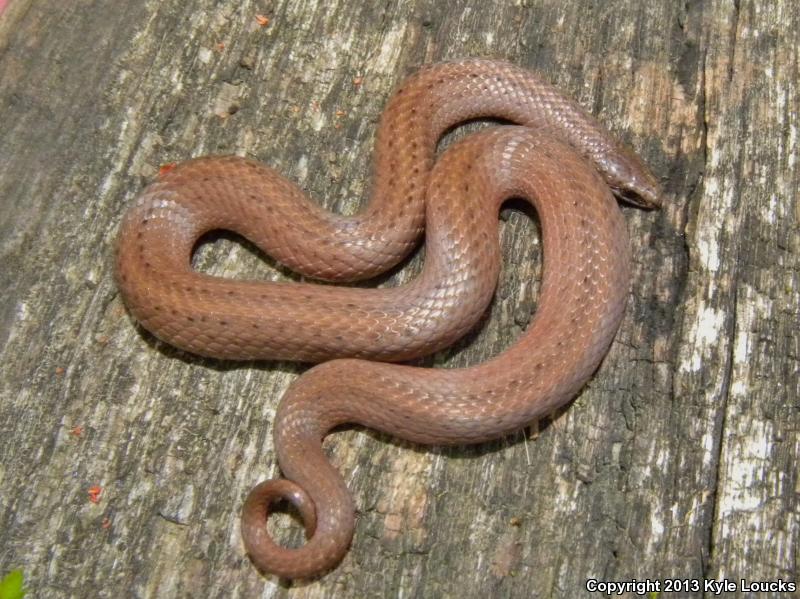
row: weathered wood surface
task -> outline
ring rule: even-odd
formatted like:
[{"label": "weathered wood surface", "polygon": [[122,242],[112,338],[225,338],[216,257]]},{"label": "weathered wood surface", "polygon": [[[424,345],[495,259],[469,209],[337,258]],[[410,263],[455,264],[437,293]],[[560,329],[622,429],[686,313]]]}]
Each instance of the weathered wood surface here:
[{"label": "weathered wood surface", "polygon": [[[0,572],[22,566],[34,597],[250,597],[581,597],[586,579],[797,579],[799,538],[800,359],[800,240],[797,196],[799,14],[793,0],[677,2],[522,0],[490,8],[486,2],[215,2],[208,0],[150,2],[13,0],[0,22],[0,394]],[[277,474],[271,444],[271,417],[285,387],[304,368],[286,364],[228,364],[192,358],[156,343],[127,317],[111,279],[111,250],[120,215],[160,164],[209,153],[236,153],[264,160],[298,182],[330,209],[352,211],[365,196],[374,125],[392,86],[422,62],[468,55],[503,57],[540,70],[636,148],[664,181],[666,208],[654,214],[625,208],[636,260],[629,309],[612,351],[586,390],[567,410],[528,432],[476,448],[429,451],[356,430],[336,435],[327,443],[355,496],[359,511],[354,546],[340,567],[319,581],[292,586],[256,573],[242,550],[237,517],[245,494],[255,482]],[[509,212],[500,225],[506,260],[498,296],[479,334],[425,363],[452,367],[475,363],[503,349],[521,332],[533,305],[539,261],[536,227],[527,217]],[[275,277],[277,270],[224,238],[201,251],[201,268],[224,275]],[[411,278],[419,266],[419,257],[392,280]],[[88,496],[94,485],[103,488],[96,504]],[[257,13],[271,18],[266,28],[255,22]]]}]

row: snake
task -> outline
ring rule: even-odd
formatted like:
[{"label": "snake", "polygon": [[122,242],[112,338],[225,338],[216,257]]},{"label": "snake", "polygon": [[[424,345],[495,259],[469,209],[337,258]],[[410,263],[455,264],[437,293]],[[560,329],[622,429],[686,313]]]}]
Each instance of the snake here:
[{"label": "snake", "polygon": [[[274,447],[283,477],[259,483],[246,497],[240,518],[245,551],[259,571],[288,579],[313,579],[338,566],[353,541],[356,507],[343,478],[324,453],[322,440],[340,424],[357,424],[418,444],[443,446],[480,443],[516,432],[571,401],[596,371],[608,351],[623,317],[631,273],[629,239],[618,201],[649,209],[661,205],[659,183],[636,155],[617,140],[587,111],[531,70],[500,60],[470,58],[426,65],[403,81],[391,95],[377,125],[370,192],[362,208],[351,216],[326,211],[295,184],[261,162],[233,155],[193,158],[161,172],[129,206],[118,232],[114,273],[124,303],[133,318],[162,341],[191,353],[224,360],[290,360],[318,363],[295,379],[278,405],[273,425]],[[485,362],[463,368],[425,368],[401,363],[441,350],[471,330],[490,306],[501,268],[498,222],[501,205],[513,198],[532,204],[539,222],[543,254],[539,297],[527,328],[509,348]],[[243,280],[209,275],[191,265],[199,239],[214,230],[233,231],[300,276],[298,281]],[[298,547],[287,547],[273,540],[266,523],[278,504],[287,502],[296,509],[305,529],[305,543]],[[424,260],[420,274],[402,285],[367,288],[345,284],[373,278],[400,263],[424,240]],[[478,118],[499,121],[439,150],[441,139],[458,125]]]}]

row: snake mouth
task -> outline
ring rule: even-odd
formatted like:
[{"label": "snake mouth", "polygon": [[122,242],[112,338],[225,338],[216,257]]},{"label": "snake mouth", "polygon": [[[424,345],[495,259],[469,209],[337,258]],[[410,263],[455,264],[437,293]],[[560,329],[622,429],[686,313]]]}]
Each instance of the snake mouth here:
[{"label": "snake mouth", "polygon": [[625,203],[644,209],[651,210],[660,209],[662,205],[660,195],[656,189],[633,189],[626,187],[620,187],[612,186],[612,192],[618,199]]}]

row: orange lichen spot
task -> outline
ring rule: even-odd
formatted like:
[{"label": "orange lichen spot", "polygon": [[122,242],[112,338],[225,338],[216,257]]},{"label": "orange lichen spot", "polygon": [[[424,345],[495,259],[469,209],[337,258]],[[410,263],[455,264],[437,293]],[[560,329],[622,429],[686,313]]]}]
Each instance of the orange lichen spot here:
[{"label": "orange lichen spot", "polygon": [[225,49],[225,43],[223,42],[218,42],[215,46],[215,48],[216,50],[221,52],[222,51]]},{"label": "orange lichen spot", "polygon": [[265,27],[269,25],[270,21],[269,17],[268,17],[264,15],[260,14],[255,16],[255,18],[258,23],[260,27]]},{"label": "orange lichen spot", "polygon": [[170,162],[172,163],[167,163],[160,166],[158,174],[160,175],[158,176],[163,176],[172,170],[176,167],[176,163],[174,162]]},{"label": "orange lichen spot", "polygon": [[90,502],[96,504],[100,502],[100,496],[102,493],[102,487],[94,485],[88,489],[88,494]]},{"label": "orange lichen spot", "polygon": [[76,437],[81,437],[84,431],[84,430],[83,426],[79,425],[77,425],[72,427],[69,431],[69,435]]},{"label": "orange lichen spot", "polygon": [[65,373],[65,369],[62,367],[60,366],[55,368],[55,374],[59,376],[63,375]]},{"label": "orange lichen spot", "polygon": [[106,529],[110,528],[112,523],[110,518],[108,517],[104,517],[101,524],[102,528]]},{"label": "orange lichen spot", "polygon": [[343,110],[339,109],[340,110],[336,110],[335,115],[340,118],[346,115],[346,114]]},{"label": "orange lichen spot", "polygon": [[363,82],[363,77],[359,76],[358,76],[354,78],[352,82],[354,86],[360,86]]}]

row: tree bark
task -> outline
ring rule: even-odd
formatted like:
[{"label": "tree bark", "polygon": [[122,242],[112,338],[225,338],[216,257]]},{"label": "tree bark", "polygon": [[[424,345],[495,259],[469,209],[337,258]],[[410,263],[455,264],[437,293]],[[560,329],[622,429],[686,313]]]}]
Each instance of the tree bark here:
[{"label": "tree bark", "polygon": [[[20,566],[34,597],[250,597],[573,597],[587,595],[586,580],[731,579],[741,588],[741,580],[798,580],[800,412],[800,255],[798,141],[800,15],[793,0],[676,2],[519,0],[495,7],[477,0],[384,2],[146,2],[13,0],[0,21],[0,327],[0,574]],[[348,430],[325,442],[354,495],[358,510],[354,544],[339,568],[317,581],[292,585],[257,573],[244,553],[237,521],[244,496],[255,483],[278,474],[270,435],[274,411],[286,387],[306,366],[278,363],[233,364],[192,357],[158,343],[127,316],[112,280],[111,258],[116,229],[127,206],[163,164],[205,154],[235,153],[263,160],[295,181],[329,209],[352,213],[366,198],[375,125],[392,87],[423,63],[462,56],[500,57],[538,70],[634,147],[664,182],[664,208],[656,213],[625,208],[635,262],[627,315],[610,353],[586,389],[566,410],[513,437],[476,447],[441,449],[411,446],[368,431]],[[535,299],[541,252],[534,220],[508,208],[500,224],[505,260],[497,296],[481,329],[456,347],[422,362],[438,368],[476,364],[508,347],[526,326]],[[197,260],[199,269],[224,276],[279,278],[282,272],[235,240],[223,237],[203,246]],[[407,281],[420,270],[419,254],[387,283]],[[297,529],[286,517],[275,527]]]}]

